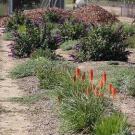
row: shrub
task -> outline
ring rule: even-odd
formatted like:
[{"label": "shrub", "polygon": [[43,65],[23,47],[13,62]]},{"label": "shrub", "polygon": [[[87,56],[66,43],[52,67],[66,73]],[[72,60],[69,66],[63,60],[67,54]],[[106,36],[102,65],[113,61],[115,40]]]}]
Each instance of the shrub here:
[{"label": "shrub", "polygon": [[6,33],[4,33],[3,37],[4,35],[3,39],[4,37],[4,40],[10,41],[14,39],[13,38],[12,33],[8,32]]},{"label": "shrub", "polygon": [[48,11],[48,13],[47,11],[45,15],[47,19],[47,20],[53,23],[57,23],[59,20],[59,15],[55,12]]},{"label": "shrub", "polygon": [[11,50],[13,55],[17,57],[29,57],[30,55],[35,49],[40,47],[41,46],[40,43],[40,31],[39,27],[35,26],[37,25],[31,24],[32,25],[28,26],[27,25],[26,32],[17,32],[17,30],[14,34],[15,38],[15,45],[14,43]]},{"label": "shrub", "polygon": [[123,114],[112,114],[112,115],[105,118],[98,122],[97,123],[95,129],[96,135],[130,135],[130,132],[128,128],[127,122]]},{"label": "shrub", "polygon": [[17,30],[19,25],[21,25],[25,24],[26,20],[27,20],[24,14],[22,14],[24,13],[20,11],[16,11],[13,16],[12,16],[8,22],[7,27],[7,29],[8,31]]},{"label": "shrub", "polygon": [[120,27],[116,30],[113,29],[112,26],[102,26],[95,28],[91,31],[87,37],[85,37],[82,39],[78,50],[77,49],[78,54],[78,58],[80,61],[97,60],[119,60],[123,61],[127,60],[128,53],[126,49],[127,48],[127,44],[125,42],[125,38],[121,27]]},{"label": "shrub", "polygon": [[57,37],[51,35],[51,31],[53,28],[52,24],[48,23],[47,24],[45,23],[43,27],[40,26],[34,23],[30,22],[24,26],[19,27],[18,31],[15,31],[14,35],[15,37],[15,45],[14,43],[11,50],[13,55],[13,56],[18,57],[29,57],[33,51],[34,52],[37,49],[41,48],[46,49],[54,50],[58,47],[57,43],[58,45]]},{"label": "shrub", "polygon": [[59,23],[62,24],[71,17],[71,12],[67,10],[65,10],[58,8],[48,8],[46,12],[45,13],[45,17],[46,17],[48,21],[55,23]]},{"label": "shrub", "polygon": [[86,27],[83,23],[75,21],[71,19],[65,22],[61,25],[59,27],[61,34],[64,39],[75,40],[80,38],[86,35],[87,35],[87,31]]}]

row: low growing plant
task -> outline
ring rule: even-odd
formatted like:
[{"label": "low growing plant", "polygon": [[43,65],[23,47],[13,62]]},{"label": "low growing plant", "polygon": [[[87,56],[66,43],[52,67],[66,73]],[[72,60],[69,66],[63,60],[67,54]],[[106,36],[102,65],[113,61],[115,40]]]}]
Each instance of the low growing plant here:
[{"label": "low growing plant", "polygon": [[75,45],[79,42],[76,40],[68,40],[66,41],[60,45],[60,48],[63,48],[61,49],[65,51],[74,49]]},{"label": "low growing plant", "polygon": [[56,59],[56,55],[54,51],[51,50],[46,48],[47,49],[43,49],[41,48],[39,49],[38,49],[31,54],[31,58],[34,59],[36,59],[40,57],[44,57],[48,59],[52,60]]},{"label": "low growing plant", "polygon": [[35,75],[35,71],[36,67],[40,64],[41,65],[44,63],[48,62],[49,60],[42,57],[41,58],[33,59],[27,61],[23,63],[16,66],[11,72],[11,76],[14,78],[21,78],[29,76],[31,76]]},{"label": "low growing plant", "polygon": [[126,118],[125,117],[123,114],[119,113],[115,113],[110,116],[104,118],[96,123],[95,131],[95,135],[131,135],[131,133],[130,133]]}]

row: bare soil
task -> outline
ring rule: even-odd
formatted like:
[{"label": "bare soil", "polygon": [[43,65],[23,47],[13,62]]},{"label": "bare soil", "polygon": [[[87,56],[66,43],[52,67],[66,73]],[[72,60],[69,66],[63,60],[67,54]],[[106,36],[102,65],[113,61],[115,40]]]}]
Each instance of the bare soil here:
[{"label": "bare soil", "polygon": [[8,45],[12,42],[3,41],[1,38],[0,41],[0,46],[1,44],[0,51],[0,75],[2,79],[1,81],[0,79],[0,135],[26,135],[28,134],[28,130],[27,130],[30,124],[30,120],[29,122],[26,115],[26,111],[27,107],[19,104],[17,103],[10,102],[9,99],[13,97],[20,97],[23,95],[23,91],[20,89],[19,88],[15,80],[13,80],[9,77],[9,73],[10,71],[18,62],[10,57],[8,57],[8,52],[9,50]]}]

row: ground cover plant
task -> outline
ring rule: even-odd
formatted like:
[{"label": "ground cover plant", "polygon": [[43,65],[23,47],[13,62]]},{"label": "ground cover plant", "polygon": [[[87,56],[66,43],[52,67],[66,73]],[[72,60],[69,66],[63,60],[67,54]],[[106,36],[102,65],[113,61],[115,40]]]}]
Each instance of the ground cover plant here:
[{"label": "ground cover plant", "polygon": [[123,114],[117,113],[115,114],[114,112],[114,114],[105,118],[104,118],[96,124],[95,131],[96,129],[95,133],[96,131],[96,135],[113,135],[111,134],[118,135],[116,134],[123,135],[130,135],[130,134],[126,120],[125,116]]},{"label": "ground cover plant", "polygon": [[47,62],[48,60],[48,59],[41,57],[42,58],[38,57],[36,59],[32,59],[28,60],[25,62],[16,66],[11,72],[12,73],[10,73],[13,78],[21,78],[29,76],[34,76],[35,75],[35,71],[36,67],[40,64],[42,65],[42,64]]}]

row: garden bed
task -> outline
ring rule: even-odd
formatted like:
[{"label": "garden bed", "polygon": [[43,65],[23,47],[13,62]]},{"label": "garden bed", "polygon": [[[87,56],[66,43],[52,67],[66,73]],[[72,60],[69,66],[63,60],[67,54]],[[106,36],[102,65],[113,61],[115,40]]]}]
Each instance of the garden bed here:
[{"label": "garden bed", "polygon": [[[134,59],[130,58],[135,54],[131,54],[129,48],[134,42],[131,43],[131,38],[129,44],[129,37],[134,36],[135,32],[134,25],[128,25],[116,24],[117,20],[114,16],[97,6],[92,5],[71,11],[67,11],[62,9],[58,9],[54,8],[50,9],[40,9],[29,11],[26,13],[18,12],[8,21],[7,30],[14,41],[10,46],[11,52],[9,52],[9,56],[15,58],[28,58],[28,60],[22,64],[15,67],[11,72],[11,76],[16,79],[19,78],[24,78],[18,80],[18,85],[26,91],[26,96],[19,98],[13,98],[13,101],[24,103],[29,105],[30,109],[28,116],[34,124],[30,131],[32,133],[36,131],[38,135],[40,131],[46,134],[82,134],[105,135],[111,135],[115,134],[130,135],[131,130],[134,130],[134,125],[133,121],[130,121],[130,115],[134,116],[133,107],[134,99],[129,96],[135,97],[134,81],[135,73]],[[133,102],[128,107],[126,102]],[[128,120],[125,118],[129,116]]]}]

